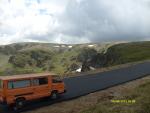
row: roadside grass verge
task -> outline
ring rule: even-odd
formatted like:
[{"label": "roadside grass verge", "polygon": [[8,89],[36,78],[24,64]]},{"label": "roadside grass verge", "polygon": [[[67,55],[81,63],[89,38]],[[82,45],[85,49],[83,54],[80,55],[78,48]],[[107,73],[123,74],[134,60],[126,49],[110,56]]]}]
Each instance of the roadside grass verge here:
[{"label": "roadside grass verge", "polygon": [[100,101],[100,100],[94,105],[85,110],[84,110],[80,113],[150,113],[150,78],[148,81],[143,84],[142,84],[135,88],[126,92],[122,95],[114,97],[111,99],[118,100],[133,100],[133,99],[137,102],[133,103],[112,103],[109,99],[104,101]]}]

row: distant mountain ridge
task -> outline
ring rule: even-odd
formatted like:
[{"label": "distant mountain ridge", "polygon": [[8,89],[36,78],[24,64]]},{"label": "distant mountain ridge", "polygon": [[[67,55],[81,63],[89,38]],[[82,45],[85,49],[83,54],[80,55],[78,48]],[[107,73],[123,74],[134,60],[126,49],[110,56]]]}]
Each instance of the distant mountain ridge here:
[{"label": "distant mountain ridge", "polygon": [[0,46],[0,75],[16,74],[25,73],[33,73],[37,72],[50,71],[63,75],[68,73],[72,73],[76,72],[76,70],[82,67],[82,71],[86,71],[90,70],[89,67],[98,68],[107,66],[120,64],[135,61],[150,59],[150,44],[149,40],[144,42],[139,42],[121,43],[115,42],[117,43],[98,43],[76,44],[64,44],[42,43],[16,43],[3,46]]},{"label": "distant mountain ridge", "polygon": [[[49,71],[53,71],[60,74],[69,73],[75,70],[80,67],[81,67],[82,64],[83,63],[77,60],[79,55],[83,50],[85,48],[94,49],[99,52],[102,52],[106,50],[106,48],[108,48],[114,44],[110,43],[102,44],[97,43],[77,44],[63,44],[43,43],[35,43],[29,42],[31,43],[16,43],[3,46],[0,46],[0,56],[3,56],[1,57],[0,58],[0,67],[1,67],[0,71],[2,75],[8,74],[19,73],[34,72]],[[40,58],[35,58],[35,56],[39,57]],[[48,56],[43,56],[46,55]],[[51,55],[51,59],[50,57]]]}]

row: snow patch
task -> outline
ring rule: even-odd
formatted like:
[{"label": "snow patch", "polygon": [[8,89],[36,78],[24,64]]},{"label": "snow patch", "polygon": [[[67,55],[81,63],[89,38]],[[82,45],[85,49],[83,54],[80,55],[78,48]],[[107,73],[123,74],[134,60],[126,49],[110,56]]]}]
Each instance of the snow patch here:
[{"label": "snow patch", "polygon": [[72,46],[68,46],[68,48],[72,48]]},{"label": "snow patch", "polygon": [[58,48],[61,46],[54,46],[52,47]]},{"label": "snow patch", "polygon": [[96,45],[88,45],[88,47],[94,47]]}]

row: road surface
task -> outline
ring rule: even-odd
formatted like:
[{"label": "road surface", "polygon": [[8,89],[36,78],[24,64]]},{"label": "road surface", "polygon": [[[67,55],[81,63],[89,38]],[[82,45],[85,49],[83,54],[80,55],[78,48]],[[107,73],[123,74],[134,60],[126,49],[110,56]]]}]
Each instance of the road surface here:
[{"label": "road surface", "polygon": [[[28,103],[28,105],[22,110],[25,111],[32,110],[43,106],[47,106],[57,102],[63,101],[79,97],[80,96],[88,94],[92,92],[95,92],[110,87],[123,83],[133,80],[143,77],[147,75],[150,75],[150,61],[143,63],[134,65],[129,67],[118,69],[113,70],[105,72],[101,72],[96,74],[92,74],[84,76],[79,76],[75,77],[65,78],[64,81],[66,85],[67,91],[60,99],[53,101],[48,100],[48,99],[43,100],[43,99]],[[8,113],[8,111],[6,111],[3,113]],[[9,113],[11,113],[10,110]]]}]

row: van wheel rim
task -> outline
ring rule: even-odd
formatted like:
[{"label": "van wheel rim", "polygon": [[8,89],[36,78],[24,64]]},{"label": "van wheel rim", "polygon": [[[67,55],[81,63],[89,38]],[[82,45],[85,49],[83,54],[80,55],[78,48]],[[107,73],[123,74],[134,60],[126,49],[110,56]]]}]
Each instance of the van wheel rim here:
[{"label": "van wheel rim", "polygon": [[23,106],[23,102],[19,102],[18,104],[19,106]]},{"label": "van wheel rim", "polygon": [[54,93],[53,92],[52,99],[56,99],[57,97],[58,96]]},{"label": "van wheel rim", "polygon": [[17,106],[13,107],[14,111],[17,111],[19,109],[16,107]]}]

